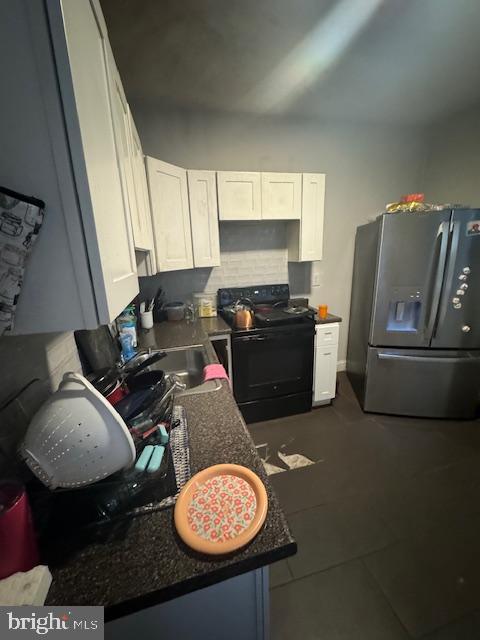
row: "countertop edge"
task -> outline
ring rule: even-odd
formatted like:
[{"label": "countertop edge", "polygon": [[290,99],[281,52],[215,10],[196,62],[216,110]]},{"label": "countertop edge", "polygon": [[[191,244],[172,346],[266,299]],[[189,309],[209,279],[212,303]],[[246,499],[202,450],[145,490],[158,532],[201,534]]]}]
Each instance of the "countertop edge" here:
[{"label": "countertop edge", "polygon": [[105,608],[104,613],[105,622],[113,621],[188,594],[263,567],[291,556],[297,552],[297,543],[293,541],[281,547],[257,556],[239,561],[237,565],[230,565],[218,569],[213,573],[197,576],[169,586],[157,591],[114,605]]}]

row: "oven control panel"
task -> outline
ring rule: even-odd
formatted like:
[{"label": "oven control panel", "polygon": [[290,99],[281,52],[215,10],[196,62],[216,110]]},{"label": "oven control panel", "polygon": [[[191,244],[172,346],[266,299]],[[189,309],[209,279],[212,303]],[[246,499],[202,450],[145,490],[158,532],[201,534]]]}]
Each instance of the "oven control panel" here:
[{"label": "oven control panel", "polygon": [[218,303],[218,307],[222,308],[233,304],[238,300],[242,298],[246,298],[250,300],[255,304],[266,303],[273,303],[281,301],[286,301],[290,298],[289,284],[274,284],[272,285],[264,285],[244,287],[227,288],[219,289],[217,295]]}]

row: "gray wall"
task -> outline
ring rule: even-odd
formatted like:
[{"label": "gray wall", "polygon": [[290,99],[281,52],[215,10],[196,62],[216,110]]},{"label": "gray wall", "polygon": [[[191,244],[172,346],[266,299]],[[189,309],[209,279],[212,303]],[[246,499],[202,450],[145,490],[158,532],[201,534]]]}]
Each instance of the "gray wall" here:
[{"label": "gray wall", "polygon": [[[355,227],[383,211],[384,204],[400,197],[403,193],[419,189],[424,157],[424,138],[416,129],[366,125],[323,124],[317,121],[243,117],[223,114],[179,112],[164,112],[134,104],[132,109],[138,126],[145,153],[187,168],[229,170],[323,172],[327,174],[324,246],[324,258],[321,262],[287,266],[286,243],[283,239],[284,227],[282,223],[267,223],[275,240],[269,241],[254,234],[252,226],[239,223],[221,223],[222,271],[202,270],[192,275],[191,271],[155,277],[155,283],[164,285],[171,297],[195,290],[210,289],[231,284],[228,269],[234,257],[241,264],[251,241],[256,255],[242,281],[237,284],[283,280],[288,269],[293,294],[308,294],[313,304],[326,302],[332,311],[343,317],[338,360],[345,361]],[[229,244],[229,237],[234,239],[237,250]],[[260,255],[260,241],[264,242],[264,254]],[[319,286],[311,286],[314,273]],[[277,260],[277,272],[271,265],[273,260]],[[268,265],[268,278],[263,265]],[[142,288],[149,286],[143,279]],[[260,229],[266,223],[258,223]]]},{"label": "gray wall", "polygon": [[423,182],[423,186],[428,201],[439,202],[460,203],[476,207],[480,207],[480,107],[466,112],[455,115],[430,128],[428,139],[428,153]]},{"label": "gray wall", "polygon": [[34,381],[20,396],[5,409],[0,412],[0,473],[7,473],[15,467],[14,461],[16,446],[23,435],[31,418],[48,396],[56,390],[65,371],[82,371],[72,331],[67,333],[36,334],[25,336],[5,336],[0,338],[0,407],[9,398],[17,393],[30,382]]}]

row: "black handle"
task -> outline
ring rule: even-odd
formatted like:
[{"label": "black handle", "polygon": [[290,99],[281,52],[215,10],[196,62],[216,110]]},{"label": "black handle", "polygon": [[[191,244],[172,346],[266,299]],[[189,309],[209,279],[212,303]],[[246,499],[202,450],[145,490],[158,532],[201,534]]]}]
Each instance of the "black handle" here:
[{"label": "black handle", "polygon": [[136,366],[134,366],[132,370],[128,371],[126,378],[127,380],[132,378],[142,371],[151,366],[160,360],[167,356],[167,352],[161,351],[151,355],[150,357],[145,360],[140,364]]}]

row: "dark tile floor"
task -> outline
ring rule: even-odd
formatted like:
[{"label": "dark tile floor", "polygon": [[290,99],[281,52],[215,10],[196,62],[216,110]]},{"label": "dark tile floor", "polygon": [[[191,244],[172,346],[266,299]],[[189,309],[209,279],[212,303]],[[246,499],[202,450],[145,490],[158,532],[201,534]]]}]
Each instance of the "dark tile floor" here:
[{"label": "dark tile floor", "polygon": [[480,421],[470,422],[427,420],[365,414],[361,410],[344,373],[339,375],[339,392],[333,404],[302,415],[249,425],[255,444],[268,443],[271,463],[282,467],[277,451],[288,454],[299,453],[313,460],[316,464],[270,476],[298,543],[298,555],[271,566],[271,639],[380,640],[422,638],[429,640],[476,640],[480,638]]}]

